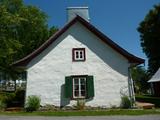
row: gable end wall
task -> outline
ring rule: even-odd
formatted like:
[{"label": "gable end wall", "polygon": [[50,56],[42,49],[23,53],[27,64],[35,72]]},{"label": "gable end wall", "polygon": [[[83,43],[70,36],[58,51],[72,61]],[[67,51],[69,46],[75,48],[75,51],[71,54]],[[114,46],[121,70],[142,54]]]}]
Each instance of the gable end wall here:
[{"label": "gable end wall", "polygon": [[[72,26],[64,33],[51,45],[39,55],[30,62],[27,67],[28,74],[27,79],[27,89],[26,96],[32,95],[36,95],[40,97],[42,105],[48,104],[52,104],[57,106],[72,105],[77,101],[65,99],[64,96],[64,90],[65,76],[74,75],[93,75],[94,79],[95,97],[91,100],[87,101],[86,105],[97,106],[105,106],[110,107],[113,105],[119,106],[120,102],[120,90],[124,88],[127,92],[128,82],[128,69],[129,65],[128,60],[114,50],[110,47],[105,44],[98,38],[79,23],[77,22]],[[85,48],[86,54],[86,62],[72,62],[72,48]]]}]

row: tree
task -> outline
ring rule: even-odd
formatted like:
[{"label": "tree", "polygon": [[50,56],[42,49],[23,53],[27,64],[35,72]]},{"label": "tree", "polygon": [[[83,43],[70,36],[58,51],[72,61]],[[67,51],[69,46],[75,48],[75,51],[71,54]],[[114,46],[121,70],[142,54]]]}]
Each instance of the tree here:
[{"label": "tree", "polygon": [[140,23],[138,29],[137,29],[140,34],[141,41],[141,45],[143,49],[143,51],[146,55],[148,59],[148,70],[151,75],[152,75],[157,71],[160,66],[160,35],[160,4],[156,5],[155,5],[153,9],[151,9],[147,15],[146,15],[144,20]]},{"label": "tree", "polygon": [[134,82],[135,90],[135,92],[139,94],[143,93],[147,93],[147,90],[149,90],[149,83],[147,82],[149,79],[150,78],[148,73],[143,67],[139,66],[132,68],[131,71],[131,75]]},{"label": "tree", "polygon": [[17,79],[18,75],[21,70],[10,65],[15,61],[20,59],[24,57],[36,49],[47,40],[50,36],[50,35],[55,33],[58,29],[55,27],[51,27],[51,30],[48,26],[47,21],[47,15],[38,8],[34,6],[26,5],[23,2],[23,0],[0,0],[0,72],[4,72],[10,76],[13,80]]},{"label": "tree", "polygon": [[16,34],[16,32],[15,27],[19,25],[21,20],[23,20],[20,16],[11,14],[8,10],[6,6],[4,5],[7,3],[3,4],[1,3],[5,1],[3,1],[1,0],[0,3],[0,36],[0,72],[5,73],[7,74],[2,74],[8,76],[14,80],[16,80],[18,76],[19,71],[18,67],[17,69],[13,67],[10,65],[13,61],[14,56],[16,56],[16,54],[21,47],[22,49],[22,45],[18,40]]}]

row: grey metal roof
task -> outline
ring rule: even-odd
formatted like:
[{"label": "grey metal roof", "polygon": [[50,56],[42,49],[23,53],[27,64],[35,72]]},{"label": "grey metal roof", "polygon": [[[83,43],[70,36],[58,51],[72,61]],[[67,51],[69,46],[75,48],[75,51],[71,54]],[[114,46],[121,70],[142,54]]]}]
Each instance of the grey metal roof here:
[{"label": "grey metal roof", "polygon": [[160,80],[160,67],[158,70],[152,77],[148,82],[159,82]]}]

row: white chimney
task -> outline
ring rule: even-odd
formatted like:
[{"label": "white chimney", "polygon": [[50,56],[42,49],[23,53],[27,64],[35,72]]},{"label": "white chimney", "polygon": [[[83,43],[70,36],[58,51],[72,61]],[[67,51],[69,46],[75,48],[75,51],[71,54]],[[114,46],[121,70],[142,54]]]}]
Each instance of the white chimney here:
[{"label": "white chimney", "polygon": [[78,15],[85,19],[85,20],[89,22],[89,18],[90,20],[89,16],[88,7],[68,7],[67,10],[67,21],[69,22],[70,21]]}]

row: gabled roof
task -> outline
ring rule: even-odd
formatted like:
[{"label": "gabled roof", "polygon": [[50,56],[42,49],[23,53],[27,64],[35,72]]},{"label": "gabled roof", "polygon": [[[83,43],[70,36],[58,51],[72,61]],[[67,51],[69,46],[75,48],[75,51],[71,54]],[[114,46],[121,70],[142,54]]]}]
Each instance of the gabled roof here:
[{"label": "gabled roof", "polygon": [[160,67],[158,70],[152,77],[148,82],[160,82]]},{"label": "gabled roof", "polygon": [[122,48],[118,45],[105,35],[92,25],[84,19],[81,17],[77,15],[76,17],[67,24],[60,30],[52,36],[43,44],[37,49],[27,56],[13,63],[14,66],[25,66],[34,58],[42,52],[50,45],[60,36],[66,31],[74,24],[77,22],[79,22],[83,25],[90,31],[103,41],[105,45],[106,44],[109,45],[109,46],[122,55],[126,58],[127,58],[130,63],[134,63],[139,64],[144,63],[144,59],[139,58],[131,54],[124,49]]}]

